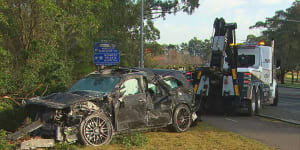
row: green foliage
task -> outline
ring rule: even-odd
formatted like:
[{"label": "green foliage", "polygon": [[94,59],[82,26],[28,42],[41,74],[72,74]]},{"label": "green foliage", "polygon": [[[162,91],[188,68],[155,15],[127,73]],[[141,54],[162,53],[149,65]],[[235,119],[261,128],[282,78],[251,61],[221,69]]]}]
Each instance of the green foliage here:
[{"label": "green foliage", "polygon": [[206,39],[204,40],[200,40],[195,37],[194,37],[187,43],[182,43],[180,46],[182,52],[187,51],[193,56],[199,56],[204,60],[208,60],[209,58],[210,53],[211,49],[211,45],[212,45],[210,40]]},{"label": "green foliage", "polygon": [[[93,43],[108,39],[112,42],[116,44],[121,53],[121,63],[118,65],[133,67],[138,65],[140,36],[139,29],[140,2],[135,0],[119,1],[121,0],[103,0],[99,1],[89,0],[58,1],[48,0],[29,0],[25,1],[13,0],[2,0],[0,3],[0,59],[5,61],[0,61],[0,94],[13,93],[21,88],[23,93],[27,93],[42,83],[42,87],[30,96],[42,94],[46,88],[46,94],[64,90],[72,83],[88,73],[96,69],[93,63]],[[176,13],[182,11],[191,14],[199,5],[199,0],[185,0],[180,3],[177,1],[145,0],[145,25],[144,36],[145,41],[149,42],[155,56],[161,53],[159,45],[155,41],[160,38],[160,33],[151,19],[164,16],[169,13]],[[149,66],[155,66],[155,62],[146,56],[146,64]]]},{"label": "green foliage", "polygon": [[8,69],[9,64],[10,66],[11,56],[8,51],[7,51],[0,47],[0,60],[3,60],[1,61],[0,62],[0,73],[1,71],[0,78],[0,95],[2,95],[6,93],[11,92],[14,90],[15,90],[14,87],[15,86],[13,82],[12,73],[12,71],[9,67]]},{"label": "green foliage", "polygon": [[251,34],[249,36],[248,34],[246,41],[249,42],[255,42],[264,41],[264,37],[262,36],[260,36],[256,37],[255,35]]},{"label": "green foliage", "polygon": [[148,138],[141,133],[129,133],[131,134],[123,135],[118,135],[114,137],[111,143],[114,144],[120,144],[126,147],[127,148],[136,147],[140,147],[146,145],[148,142]]},{"label": "green foliage", "polygon": [[149,55],[145,55],[144,58],[144,67],[149,68],[155,68],[157,65],[156,61],[153,59],[151,54],[147,54]]},{"label": "green foliage", "polygon": [[7,99],[2,99],[2,102],[0,102],[0,129],[3,129],[9,131],[14,131],[24,123],[24,119],[26,118],[27,114],[24,108],[25,107],[17,107],[11,100]]},{"label": "green foliage", "polygon": [[58,143],[54,146],[56,147],[50,148],[48,149],[52,150],[74,150],[78,149],[78,146],[69,144],[70,143]]},{"label": "green foliage", "polygon": [[148,0],[144,2],[145,7],[144,9],[146,18],[150,19],[163,17],[164,19],[167,13],[168,14],[174,14],[180,11],[182,11],[188,14],[192,14],[196,8],[200,7],[199,0],[180,0],[180,3],[179,0]]},{"label": "green foliage", "polygon": [[4,130],[0,129],[0,149],[3,150],[13,150],[14,148],[14,146],[10,144],[9,145],[6,139],[6,132]]},{"label": "green foliage", "polygon": [[163,54],[164,50],[163,46],[156,42],[147,42],[147,44],[146,42],[144,46],[146,50],[147,48],[150,49],[152,55],[155,56]]},{"label": "green foliage", "polygon": [[280,60],[281,64],[280,68],[281,74],[281,82],[284,83],[284,76],[286,72],[294,70],[300,65],[299,59],[300,55],[300,43],[299,41],[300,23],[292,20],[299,20],[300,10],[300,2],[294,2],[291,7],[285,10],[276,11],[274,16],[270,18],[267,18],[265,22],[259,21],[254,25],[249,28],[264,28],[263,35],[264,39],[266,39],[268,43],[272,43],[270,41],[274,39],[275,41],[275,55],[277,60]]}]

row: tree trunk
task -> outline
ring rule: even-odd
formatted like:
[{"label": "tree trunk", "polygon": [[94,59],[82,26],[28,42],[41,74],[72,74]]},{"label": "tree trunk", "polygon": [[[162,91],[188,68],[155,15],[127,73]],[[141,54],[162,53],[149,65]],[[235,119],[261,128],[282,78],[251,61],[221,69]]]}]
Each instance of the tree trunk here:
[{"label": "tree trunk", "polygon": [[280,83],[283,84],[284,84],[284,79],[286,72],[284,68],[280,67],[280,72],[278,80],[279,79],[280,79]]},{"label": "tree trunk", "polygon": [[285,84],[285,80],[284,79],[285,75],[285,71],[283,70],[281,70],[280,76],[280,80],[281,84]]},{"label": "tree trunk", "polygon": [[292,84],[294,84],[294,71],[292,71]]}]

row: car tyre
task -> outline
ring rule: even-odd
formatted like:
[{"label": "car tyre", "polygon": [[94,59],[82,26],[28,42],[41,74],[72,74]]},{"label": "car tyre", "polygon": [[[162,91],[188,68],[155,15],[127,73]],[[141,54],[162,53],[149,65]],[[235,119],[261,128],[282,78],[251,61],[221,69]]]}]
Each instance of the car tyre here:
[{"label": "car tyre", "polygon": [[255,90],[253,90],[252,93],[252,97],[249,101],[248,106],[248,110],[247,114],[250,116],[253,116],[256,110],[255,111],[256,106],[256,102],[254,101],[256,101],[256,97]]},{"label": "car tyre", "polygon": [[257,93],[256,92],[255,103],[255,114],[259,114],[262,108],[262,99],[261,92],[259,89]]},{"label": "car tyre", "polygon": [[172,125],[173,129],[177,132],[183,132],[187,130],[188,130],[191,125],[192,121],[192,116],[190,108],[187,105],[181,104],[177,106],[173,114],[173,120]]},{"label": "car tyre", "polygon": [[100,145],[109,144],[112,138],[113,134],[113,127],[111,122],[109,118],[103,113],[96,113],[87,117],[81,122],[80,127],[80,135],[82,142],[86,145],[98,146]]}]

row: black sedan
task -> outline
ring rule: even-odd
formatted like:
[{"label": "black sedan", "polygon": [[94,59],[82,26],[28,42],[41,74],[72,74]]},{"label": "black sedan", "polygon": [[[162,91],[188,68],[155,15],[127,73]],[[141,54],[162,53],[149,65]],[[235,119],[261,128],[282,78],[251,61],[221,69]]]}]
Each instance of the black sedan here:
[{"label": "black sedan", "polygon": [[71,143],[79,140],[88,145],[102,145],[110,142],[114,134],[136,130],[145,130],[153,128],[171,126],[176,132],[184,132],[189,128],[193,120],[197,120],[195,101],[192,87],[187,83],[185,79],[171,72],[158,71],[149,69],[145,70],[125,68],[107,69],[92,73],[77,82],[66,93],[56,93],[43,97],[37,97],[29,99],[26,104],[27,109],[34,115],[36,121],[24,129],[10,135],[11,140],[21,138],[24,134],[36,135],[44,137],[53,137],[57,141],[66,141]]}]

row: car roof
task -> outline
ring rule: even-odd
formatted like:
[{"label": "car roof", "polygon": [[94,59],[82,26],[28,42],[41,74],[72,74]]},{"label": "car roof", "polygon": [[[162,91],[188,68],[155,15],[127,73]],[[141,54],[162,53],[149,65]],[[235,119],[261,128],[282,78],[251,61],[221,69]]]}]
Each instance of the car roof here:
[{"label": "car roof", "polygon": [[157,75],[163,77],[163,78],[168,77],[173,77],[183,83],[183,86],[187,88],[193,88],[192,86],[187,80],[181,72],[177,70],[163,69],[142,68],[127,68],[119,67],[121,68],[113,69],[104,69],[99,71],[95,71],[87,75],[89,76],[86,77],[97,75],[118,76],[116,77],[119,77],[133,75],[141,75],[147,77],[148,80],[153,80]]},{"label": "car roof", "polygon": [[158,75],[164,78],[167,77],[173,77],[183,83],[183,86],[186,88],[193,88],[192,86],[187,80],[182,73],[183,72],[177,71],[179,70],[164,69],[160,69],[144,68],[137,68],[140,70],[147,72],[148,76],[153,76],[150,78],[152,78],[156,75]]},{"label": "car roof", "polygon": [[132,75],[142,75],[146,76],[147,74],[146,72],[139,70],[137,70],[133,68],[119,68],[115,69],[105,69],[97,71],[95,71],[91,73],[89,73],[86,77],[98,75],[115,76],[119,76],[119,77],[123,76]]}]

